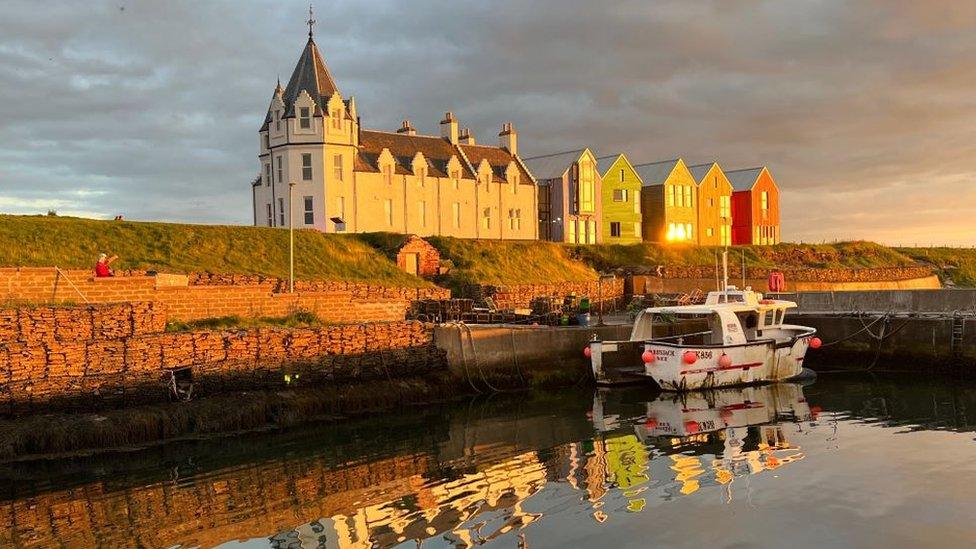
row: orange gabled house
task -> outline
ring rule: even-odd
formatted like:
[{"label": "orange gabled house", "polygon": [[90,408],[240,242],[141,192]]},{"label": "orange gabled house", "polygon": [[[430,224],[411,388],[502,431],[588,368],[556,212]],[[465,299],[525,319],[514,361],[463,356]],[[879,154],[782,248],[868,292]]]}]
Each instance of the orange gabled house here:
[{"label": "orange gabled house", "polygon": [[698,204],[698,244],[709,246],[728,246],[732,244],[732,226],[731,199],[733,192],[733,187],[718,163],[712,162],[687,167],[697,182]]},{"label": "orange gabled house", "polygon": [[732,245],[771,245],[781,242],[780,223],[779,188],[766,166],[725,172],[733,188],[732,201]]}]

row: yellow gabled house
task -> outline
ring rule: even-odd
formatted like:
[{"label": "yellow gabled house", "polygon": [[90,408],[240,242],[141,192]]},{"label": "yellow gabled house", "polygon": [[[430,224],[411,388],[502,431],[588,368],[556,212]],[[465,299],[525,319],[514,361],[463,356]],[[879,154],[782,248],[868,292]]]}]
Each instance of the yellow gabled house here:
[{"label": "yellow gabled house", "polygon": [[634,165],[634,169],[644,185],[641,190],[642,232],[645,241],[671,243],[698,243],[697,182],[681,158],[670,160]]},{"label": "yellow gabled house", "polygon": [[698,235],[697,242],[702,245],[715,246],[732,246],[732,225],[731,202],[733,187],[718,163],[712,162],[687,167],[697,183],[698,206]]}]

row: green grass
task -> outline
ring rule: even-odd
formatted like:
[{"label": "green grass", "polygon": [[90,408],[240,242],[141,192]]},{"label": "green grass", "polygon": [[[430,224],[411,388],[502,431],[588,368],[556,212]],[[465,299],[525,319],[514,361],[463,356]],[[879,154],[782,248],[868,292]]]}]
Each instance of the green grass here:
[{"label": "green grass", "polygon": [[573,258],[571,248],[560,244],[547,242],[468,240],[444,237],[429,237],[428,241],[440,251],[442,261],[449,260],[453,265],[445,283],[455,288],[468,284],[512,285],[517,284],[548,283],[556,281],[586,281],[598,279],[598,274],[593,268]]},{"label": "green grass", "polygon": [[898,248],[897,251],[920,263],[931,265],[943,281],[950,280],[957,286],[976,287],[976,249],[968,248]]},{"label": "green grass", "polygon": [[[0,215],[0,266],[53,266],[88,269],[93,267],[99,253],[120,256],[113,267],[119,269],[153,269],[165,272],[200,272],[254,274],[284,278],[288,276],[289,239],[287,230],[256,227],[197,225],[122,221],[106,221],[65,217]],[[355,236],[327,234],[306,230],[295,230],[295,274],[297,279],[359,281],[392,286],[416,287],[430,285],[426,281],[399,270],[390,259]]]},{"label": "green grass", "polygon": [[[832,244],[780,244],[772,246],[739,246],[730,248],[729,261],[739,264],[743,253],[748,267],[784,268],[860,268],[910,266],[916,264],[911,258],[894,249],[870,242],[858,241]],[[688,266],[714,266],[717,253],[720,258],[722,248],[672,245],[647,244],[579,246],[576,253],[582,260],[594,268],[605,271],[617,268],[646,267],[661,265]]]},{"label": "green grass", "polygon": [[310,311],[297,311],[284,317],[272,317],[244,318],[236,315],[208,318],[189,321],[170,321],[166,326],[166,332],[181,332],[205,330],[221,330],[266,327],[298,328],[305,327],[319,327],[328,325]]}]

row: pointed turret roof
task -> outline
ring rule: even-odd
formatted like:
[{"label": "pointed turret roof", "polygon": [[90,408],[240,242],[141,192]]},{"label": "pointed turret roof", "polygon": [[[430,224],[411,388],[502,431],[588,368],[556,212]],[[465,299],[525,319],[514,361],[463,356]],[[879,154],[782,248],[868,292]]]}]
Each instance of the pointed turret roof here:
[{"label": "pointed turret roof", "polygon": [[338,89],[327,67],[319,50],[310,34],[308,41],[284,90],[283,97],[286,107],[285,117],[294,117],[294,102],[303,90],[307,92],[324,113],[327,101]]}]

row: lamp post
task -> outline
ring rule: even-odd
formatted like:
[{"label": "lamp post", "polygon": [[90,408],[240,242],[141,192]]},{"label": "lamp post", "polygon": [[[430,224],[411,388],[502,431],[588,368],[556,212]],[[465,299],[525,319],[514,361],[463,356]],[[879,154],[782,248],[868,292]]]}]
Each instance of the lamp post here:
[{"label": "lamp post", "polygon": [[289,262],[289,293],[294,293],[294,233],[293,210],[293,190],[296,185],[294,181],[290,181],[289,184]]}]

